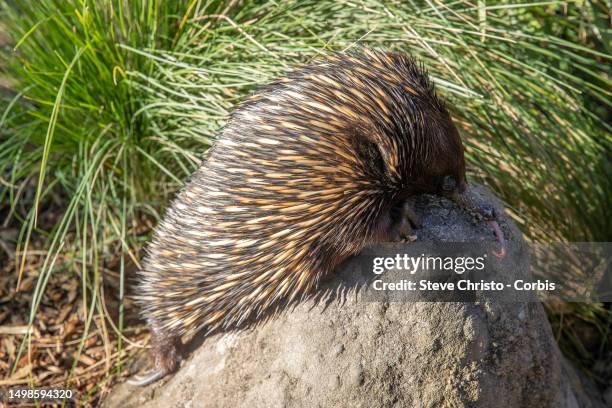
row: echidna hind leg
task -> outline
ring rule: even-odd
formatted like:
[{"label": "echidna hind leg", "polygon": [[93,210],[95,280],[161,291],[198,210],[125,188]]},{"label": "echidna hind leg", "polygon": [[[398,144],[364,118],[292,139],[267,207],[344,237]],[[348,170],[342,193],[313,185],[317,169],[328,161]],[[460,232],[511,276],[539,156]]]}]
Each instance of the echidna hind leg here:
[{"label": "echidna hind leg", "polygon": [[180,340],[178,337],[170,335],[160,330],[152,329],[152,354],[154,358],[154,368],[142,375],[135,376],[127,382],[133,385],[144,386],[154,382],[177,370],[181,360],[181,355],[179,350]]}]

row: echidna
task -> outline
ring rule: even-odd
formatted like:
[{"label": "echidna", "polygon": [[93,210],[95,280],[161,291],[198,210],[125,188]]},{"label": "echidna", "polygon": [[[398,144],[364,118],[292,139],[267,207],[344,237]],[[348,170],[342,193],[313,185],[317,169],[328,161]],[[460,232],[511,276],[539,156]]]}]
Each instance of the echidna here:
[{"label": "echidna", "polygon": [[489,221],[496,218],[491,206],[473,203],[467,193],[463,147],[458,131],[423,67],[406,54],[365,51],[356,55],[332,55],[299,69],[261,89],[236,109],[200,167],[173,201],[150,243],[139,277],[139,292],[143,314],[151,328],[155,369],[133,383],[148,384],[175,370],[180,359],[180,336],[197,331],[233,327],[283,301],[296,299],[315,287],[320,279],[346,258],[359,252],[368,243],[397,240],[409,230],[408,218],[419,223],[405,201],[418,193],[442,194],[454,199]]}]

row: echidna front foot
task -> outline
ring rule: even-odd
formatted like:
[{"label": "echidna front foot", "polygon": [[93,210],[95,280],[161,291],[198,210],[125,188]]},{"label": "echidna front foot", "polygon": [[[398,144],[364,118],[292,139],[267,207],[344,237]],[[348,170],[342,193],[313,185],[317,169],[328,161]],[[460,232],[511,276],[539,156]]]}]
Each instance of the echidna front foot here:
[{"label": "echidna front foot", "polygon": [[413,207],[414,203],[412,200],[406,200],[402,206],[402,214],[404,219],[407,219],[412,226],[417,229],[422,229],[423,225],[421,217],[417,215]]},{"label": "echidna front foot", "polygon": [[416,213],[413,208],[413,202],[407,199],[396,208],[396,214],[391,215],[394,221],[390,235],[390,242],[401,242],[405,240],[414,241],[418,238],[414,233],[413,228],[419,229],[422,228],[422,220]]},{"label": "echidna front foot", "polygon": [[152,332],[152,354],[154,358],[154,368],[142,375],[138,375],[127,381],[130,385],[145,386],[159,380],[178,369],[181,359],[181,355],[179,350],[180,342],[180,338],[165,334],[154,329]]}]

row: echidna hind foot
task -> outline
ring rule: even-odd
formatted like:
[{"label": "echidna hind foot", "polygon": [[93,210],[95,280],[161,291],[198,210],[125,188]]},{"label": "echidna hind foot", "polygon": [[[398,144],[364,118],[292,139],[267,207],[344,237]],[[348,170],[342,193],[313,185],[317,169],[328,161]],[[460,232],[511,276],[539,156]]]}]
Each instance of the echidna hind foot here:
[{"label": "echidna hind foot", "polygon": [[152,354],[154,357],[154,368],[147,372],[141,375],[137,375],[128,381],[129,384],[139,386],[145,386],[157,381],[172,373],[178,369],[181,359],[181,355],[179,350],[180,340],[176,337],[164,335],[154,330],[152,333]]}]

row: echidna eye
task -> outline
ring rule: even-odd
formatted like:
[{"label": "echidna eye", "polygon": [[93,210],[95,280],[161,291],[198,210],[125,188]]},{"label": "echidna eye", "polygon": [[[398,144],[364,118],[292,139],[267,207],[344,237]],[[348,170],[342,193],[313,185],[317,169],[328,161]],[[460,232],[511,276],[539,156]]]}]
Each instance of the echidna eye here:
[{"label": "echidna eye", "polygon": [[441,185],[442,190],[449,192],[455,190],[457,186],[457,183],[454,176],[450,175],[448,175],[443,178],[442,187]]}]

